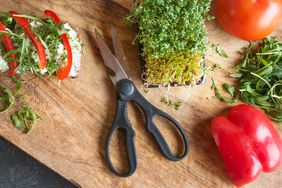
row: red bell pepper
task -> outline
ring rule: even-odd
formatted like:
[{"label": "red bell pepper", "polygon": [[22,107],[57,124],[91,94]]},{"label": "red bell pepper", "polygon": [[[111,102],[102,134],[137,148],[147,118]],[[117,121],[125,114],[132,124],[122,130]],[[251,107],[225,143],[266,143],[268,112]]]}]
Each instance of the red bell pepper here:
[{"label": "red bell pepper", "polygon": [[41,42],[35,35],[30,28],[28,20],[25,18],[17,16],[18,13],[14,11],[9,11],[9,12],[11,15],[16,21],[23,29],[31,41],[32,43],[35,47],[39,57],[39,67],[42,69],[44,69],[47,63],[45,49]]},{"label": "red bell pepper", "polygon": [[[72,66],[72,59],[73,59],[72,55],[72,51],[68,38],[67,33],[66,35],[65,33],[60,36],[64,46],[67,52],[67,57],[68,57],[67,61],[67,65],[61,68],[57,71],[57,77],[59,80],[63,80],[68,77],[69,74]],[[44,12],[47,16],[51,17],[54,22],[57,23],[61,23],[60,19],[59,18],[56,13],[50,10],[45,10]],[[59,29],[61,28],[59,27],[58,27]]]},{"label": "red bell pepper", "polygon": [[[5,47],[8,52],[14,50],[14,46],[12,41],[10,37],[7,35],[3,35],[1,38],[3,43]],[[19,64],[16,60],[16,54],[11,54],[9,57],[15,60],[13,62],[12,60],[9,64],[9,69],[10,67],[9,74],[10,75],[12,76],[15,75],[15,69]],[[0,23],[0,30],[3,31],[7,31],[5,27],[1,21]]]},{"label": "red bell pepper", "polygon": [[213,137],[226,166],[229,176],[236,186],[242,186],[255,180],[261,172],[272,172],[281,166],[282,158],[282,141],[278,133],[273,126],[271,122],[262,111],[254,107],[245,104],[241,104],[232,108],[228,113],[227,117],[219,116],[214,119],[211,124]]}]

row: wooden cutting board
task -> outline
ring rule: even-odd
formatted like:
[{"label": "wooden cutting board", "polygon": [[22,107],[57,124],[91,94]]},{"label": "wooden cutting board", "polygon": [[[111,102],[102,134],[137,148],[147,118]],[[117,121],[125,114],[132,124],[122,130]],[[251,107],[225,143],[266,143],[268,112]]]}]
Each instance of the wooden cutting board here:
[{"label": "wooden cutting board", "polygon": [[[3,0],[0,7],[0,11],[4,12],[12,9],[24,14],[32,13],[38,16],[43,16],[44,9],[51,9],[58,13],[62,20],[67,21],[78,31],[83,43],[83,55],[79,78],[63,81],[59,87],[56,78],[41,78],[33,80],[27,83],[23,91],[30,105],[39,113],[42,118],[33,133],[29,135],[21,134],[11,123],[9,115],[16,109],[12,109],[9,113],[0,115],[1,122],[0,131],[1,135],[49,167],[68,179],[85,188],[100,187],[234,187],[229,179],[210,132],[209,123],[213,117],[228,110],[228,105],[213,98],[214,94],[211,88],[211,76],[219,83],[227,82],[232,84],[235,80],[231,80],[228,76],[234,65],[240,58],[236,52],[249,44],[227,35],[216,25],[215,21],[208,22],[209,39],[212,44],[220,44],[231,57],[226,60],[212,51],[207,53],[207,67],[211,66],[216,63],[221,65],[222,69],[212,74],[208,72],[206,85],[189,88],[177,88],[168,90],[162,89],[152,89],[145,93],[140,81],[140,73],[138,47],[131,44],[136,34],[136,30],[132,27],[124,25],[123,20],[132,4],[131,0],[58,0],[54,1],[44,0],[40,1],[34,0]],[[104,142],[114,117],[116,97],[113,86],[102,61],[94,39],[94,31],[97,27],[110,43],[110,21],[116,26],[126,50],[130,69],[134,81],[143,95],[155,105],[175,117],[182,125],[191,142],[191,150],[188,157],[179,162],[172,162],[163,157],[155,143],[146,130],[138,110],[129,105],[130,119],[136,132],[136,146],[138,161],[138,168],[135,174],[128,178],[119,178],[112,174],[107,167],[105,161],[105,153]],[[270,174],[262,174],[259,180],[245,187],[267,187],[276,188],[281,187],[282,179],[282,169]],[[160,102],[161,96],[168,95],[172,101],[186,100],[181,109],[177,110]],[[275,34],[282,40],[282,23]],[[1,82],[7,84],[8,80],[2,74]],[[276,125],[277,128],[282,136],[282,126]],[[119,147],[119,143],[115,141],[112,147]],[[171,134],[165,133],[171,141]],[[121,160],[116,155],[115,161]]]}]

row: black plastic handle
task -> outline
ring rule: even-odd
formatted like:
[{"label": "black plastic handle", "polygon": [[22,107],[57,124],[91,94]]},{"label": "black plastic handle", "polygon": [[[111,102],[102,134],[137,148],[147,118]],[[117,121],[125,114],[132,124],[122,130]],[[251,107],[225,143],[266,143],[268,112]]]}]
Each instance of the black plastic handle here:
[{"label": "black plastic handle", "polygon": [[[137,165],[136,160],[136,156],[134,142],[135,133],[130,124],[128,120],[128,119],[126,108],[127,102],[128,101],[118,100],[117,104],[117,108],[114,122],[106,140],[106,159],[110,168],[111,171],[118,176],[123,177],[127,177],[133,174],[136,170]],[[118,129],[121,129],[125,131],[125,137],[126,151],[129,164],[129,170],[126,172],[121,172],[115,168],[113,164],[111,159],[109,150],[111,138]]]},{"label": "black plastic handle", "polygon": [[[148,131],[152,134],[163,153],[169,160],[177,161],[182,159],[188,154],[189,150],[189,142],[187,137],[179,123],[176,120],[166,113],[160,110],[147,101],[138,91],[132,81],[125,79],[120,81],[119,81],[117,85],[117,89],[118,97],[122,100],[126,101],[130,101],[130,100],[134,101],[141,107],[144,112],[146,119],[147,127]],[[153,120],[154,116],[158,116],[158,115],[163,117],[169,121],[176,127],[180,134],[184,143],[184,152],[179,156],[174,155],[169,147],[169,146],[157,127],[156,126],[153,122]]]},{"label": "black plastic handle", "polygon": [[[176,120],[166,113],[160,110],[153,106],[151,106],[152,109],[149,114],[145,115],[147,116],[147,127],[148,131],[152,134],[163,153],[169,160],[176,161],[183,159],[188,153],[189,151],[189,142],[183,130],[179,124]],[[173,154],[167,143],[167,142],[153,121],[154,116],[161,116],[171,122],[177,129],[180,134],[182,139],[184,143],[184,149],[182,154],[178,156]]]}]

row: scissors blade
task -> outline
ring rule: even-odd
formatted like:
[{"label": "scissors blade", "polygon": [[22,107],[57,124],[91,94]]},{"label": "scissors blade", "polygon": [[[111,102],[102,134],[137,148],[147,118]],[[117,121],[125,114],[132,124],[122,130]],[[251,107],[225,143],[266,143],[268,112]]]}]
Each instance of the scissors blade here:
[{"label": "scissors blade", "polygon": [[96,40],[100,51],[104,62],[106,66],[112,70],[115,74],[114,76],[110,76],[113,83],[114,83],[115,86],[117,82],[123,79],[128,79],[128,77],[127,75],[118,61],[111,51],[108,46],[105,42],[100,34],[96,31]]},{"label": "scissors blade", "polygon": [[116,31],[115,27],[112,23],[111,25],[112,35],[113,43],[115,54],[117,59],[120,63],[125,72],[128,74],[130,73],[130,70],[128,66],[126,56],[122,45],[118,35]]}]

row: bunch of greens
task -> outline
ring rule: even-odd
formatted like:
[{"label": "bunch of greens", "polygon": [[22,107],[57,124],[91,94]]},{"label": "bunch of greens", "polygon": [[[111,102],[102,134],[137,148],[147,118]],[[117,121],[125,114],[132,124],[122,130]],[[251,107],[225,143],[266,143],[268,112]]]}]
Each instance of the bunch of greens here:
[{"label": "bunch of greens", "polygon": [[258,50],[254,48],[254,43],[251,43],[243,60],[237,67],[241,72],[238,74],[234,74],[235,77],[240,77],[240,81],[238,86],[242,100],[247,103],[263,109],[270,118],[278,122],[282,122],[282,43],[275,38],[271,37],[263,40],[263,42],[260,46]]},{"label": "bunch of greens", "polygon": [[135,5],[126,20],[132,23],[137,23],[139,30],[138,39],[143,48],[142,49],[142,55],[146,62],[146,81],[150,84],[159,84],[168,85],[172,83],[183,84],[189,84],[198,80],[203,75],[201,60],[208,47],[207,32],[204,26],[204,21],[209,18],[208,14],[211,0],[136,0]]},{"label": "bunch of greens", "polygon": [[[6,26],[8,34],[9,34],[15,46],[15,50],[3,54],[3,58],[8,62],[12,61],[15,59],[10,59],[8,55],[14,54],[18,55],[16,61],[19,62],[19,66],[18,66],[15,71],[25,75],[28,71],[35,74],[41,74],[41,70],[39,67],[39,59],[35,48],[24,32],[22,27],[18,26],[13,18],[7,13],[3,13],[0,17],[0,21]],[[63,62],[66,60],[66,52],[64,51],[60,55],[58,48],[62,43],[60,37],[61,34],[67,31],[63,28],[63,24],[57,24],[52,22],[51,18],[43,19],[28,15],[17,15],[28,19],[32,26],[31,29],[35,36],[40,40],[44,47],[46,51],[47,59],[47,63],[46,68],[48,73],[51,75],[58,69],[58,59]],[[6,51],[2,43],[0,43],[0,47],[2,52]],[[59,25],[62,29],[57,29]],[[6,33],[1,31],[0,33]]]}]

